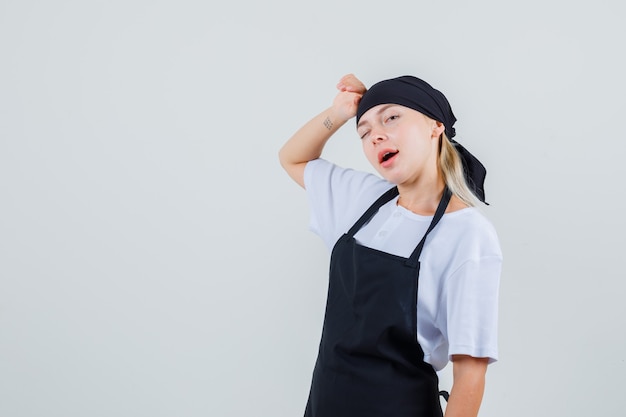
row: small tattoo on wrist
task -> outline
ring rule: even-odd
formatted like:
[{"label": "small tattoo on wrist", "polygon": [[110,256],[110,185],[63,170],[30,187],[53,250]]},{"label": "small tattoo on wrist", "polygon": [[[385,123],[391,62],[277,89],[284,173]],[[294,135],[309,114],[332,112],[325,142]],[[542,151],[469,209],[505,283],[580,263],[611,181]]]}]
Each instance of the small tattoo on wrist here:
[{"label": "small tattoo on wrist", "polygon": [[331,130],[333,126],[333,124],[331,120],[330,120],[328,116],[324,121],[323,123],[325,127],[329,130]]}]

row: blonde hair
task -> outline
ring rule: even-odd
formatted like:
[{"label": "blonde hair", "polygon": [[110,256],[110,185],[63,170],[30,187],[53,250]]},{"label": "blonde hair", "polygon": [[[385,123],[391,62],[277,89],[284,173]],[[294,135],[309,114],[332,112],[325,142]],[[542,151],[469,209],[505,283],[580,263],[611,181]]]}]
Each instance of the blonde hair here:
[{"label": "blonde hair", "polygon": [[452,193],[460,199],[466,204],[471,207],[477,206],[479,200],[473,193],[467,184],[465,179],[463,165],[460,157],[454,146],[443,132],[440,137],[440,143],[438,165],[445,183]]}]

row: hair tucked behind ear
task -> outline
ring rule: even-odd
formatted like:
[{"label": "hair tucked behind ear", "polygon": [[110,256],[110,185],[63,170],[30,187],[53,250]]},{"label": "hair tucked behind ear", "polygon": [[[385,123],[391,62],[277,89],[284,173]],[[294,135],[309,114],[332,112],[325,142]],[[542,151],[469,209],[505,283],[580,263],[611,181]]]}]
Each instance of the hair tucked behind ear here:
[{"label": "hair tucked behind ear", "polygon": [[444,181],[452,193],[459,198],[470,207],[476,206],[479,201],[468,186],[465,179],[462,162],[459,155],[453,145],[444,133],[440,137],[440,144],[439,165]]}]

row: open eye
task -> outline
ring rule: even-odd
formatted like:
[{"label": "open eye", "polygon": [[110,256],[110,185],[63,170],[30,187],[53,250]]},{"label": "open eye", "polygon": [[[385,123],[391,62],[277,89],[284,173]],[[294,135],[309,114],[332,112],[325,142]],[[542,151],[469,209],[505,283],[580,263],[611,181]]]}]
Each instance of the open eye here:
[{"label": "open eye", "polygon": [[393,121],[399,118],[400,116],[396,114],[393,114],[385,118],[385,123],[387,123],[391,121]]}]

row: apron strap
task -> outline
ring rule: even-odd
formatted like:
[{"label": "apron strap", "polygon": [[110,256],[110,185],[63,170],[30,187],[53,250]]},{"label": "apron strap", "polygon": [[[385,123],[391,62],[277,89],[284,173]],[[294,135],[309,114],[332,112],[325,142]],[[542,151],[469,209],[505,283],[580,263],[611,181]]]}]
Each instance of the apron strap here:
[{"label": "apron strap", "polygon": [[449,393],[447,391],[443,390],[439,392],[439,395],[443,397],[446,402],[448,402],[449,398]]},{"label": "apron strap", "polygon": [[448,187],[446,186],[442,197],[437,208],[430,225],[425,234],[411,255],[408,259],[406,263],[409,266],[414,267],[418,265],[420,255],[428,235],[434,228],[438,223],[443,216],[451,198],[452,194]]},{"label": "apron strap", "polygon": [[347,234],[349,237],[353,237],[368,220],[386,203],[392,199],[399,194],[397,187],[394,186],[378,198],[359,219],[352,227]]}]

